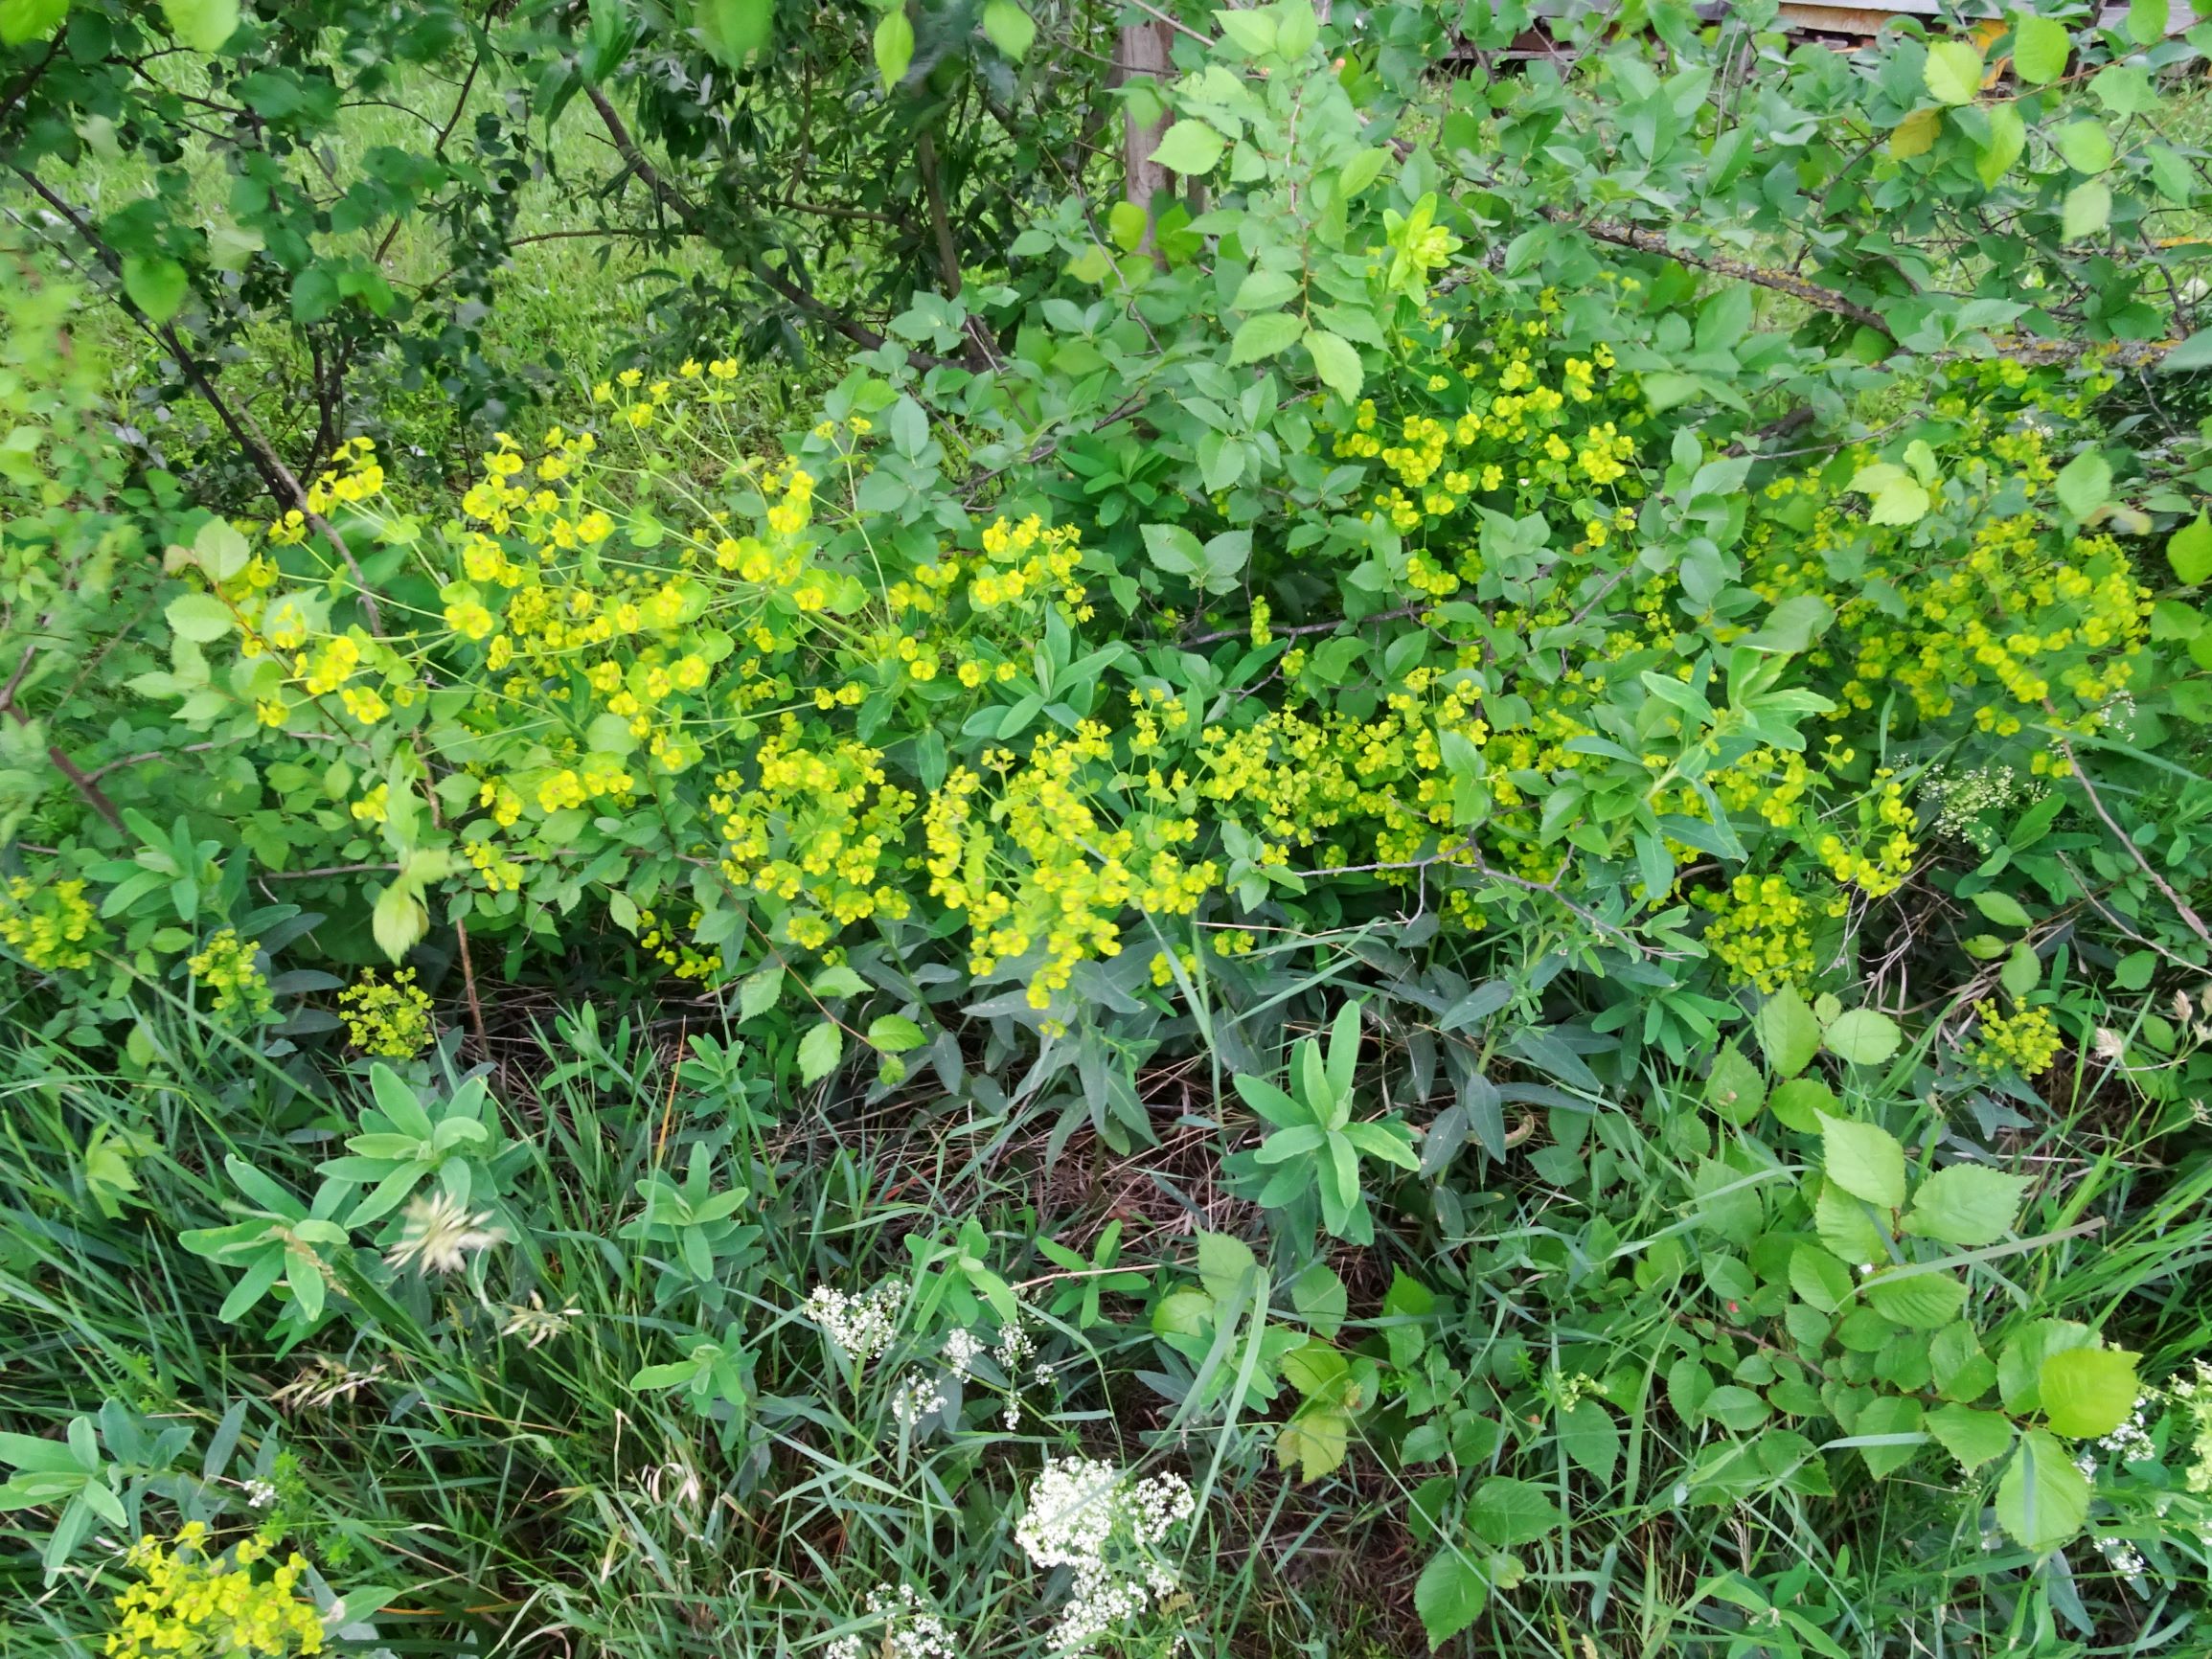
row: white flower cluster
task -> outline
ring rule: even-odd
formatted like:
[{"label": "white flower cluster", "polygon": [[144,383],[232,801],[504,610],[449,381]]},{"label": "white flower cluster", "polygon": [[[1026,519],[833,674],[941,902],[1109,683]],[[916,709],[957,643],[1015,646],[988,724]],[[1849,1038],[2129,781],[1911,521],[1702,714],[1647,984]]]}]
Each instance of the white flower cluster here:
[{"label": "white flower cluster", "polygon": [[903,1279],[889,1279],[863,1294],[849,1294],[826,1285],[817,1285],[810,1294],[805,1307],[807,1317],[857,1365],[864,1365],[891,1346],[909,1289]]},{"label": "white flower cluster", "polygon": [[1016,1542],[1035,1566],[1074,1568],[1071,1595],[1056,1620],[1051,1640],[1053,1650],[1064,1654],[1089,1653],[1106,1635],[1174,1591],[1176,1575],[1155,1552],[1173,1532],[1190,1518],[1195,1505],[1188,1486],[1178,1475],[1160,1475],[1134,1484],[1114,1465],[1079,1456],[1051,1460],[1031,1486],[1025,1513],[1015,1532]]},{"label": "white flower cluster", "polygon": [[965,1329],[956,1329],[947,1335],[943,1352],[943,1358],[955,1372],[964,1373],[968,1372],[976,1356],[982,1352],[982,1340]]},{"label": "white flower cluster", "polygon": [[1981,821],[1985,815],[2040,799],[2049,788],[2045,779],[2018,776],[2009,765],[1994,764],[1953,773],[1940,764],[1930,767],[1919,784],[1919,799],[1935,809],[1930,829],[1940,837],[1968,841],[1986,854],[1995,845],[1993,831]]},{"label": "white flower cluster", "polygon": [[918,1371],[908,1373],[893,1392],[891,1409],[903,1429],[910,1431],[923,1420],[945,1409],[950,1400],[943,1383]]},{"label": "white flower cluster", "polygon": [[869,1614],[883,1621],[887,1628],[879,1642],[866,1643],[858,1633],[837,1637],[826,1648],[827,1659],[862,1659],[866,1656],[881,1655],[883,1659],[961,1659],[943,1618],[925,1609],[912,1584],[900,1584],[895,1591],[887,1584],[871,1591],[865,1603]]},{"label": "white flower cluster", "polygon": [[[1004,1326],[993,1356],[1010,1388],[1002,1420],[1004,1430],[1011,1434],[1018,1427],[1020,1414],[1019,1385],[1016,1379],[1019,1365],[1034,1350],[1034,1340],[1018,1319]],[[1039,1366],[1038,1383],[1049,1380],[1049,1369]]]},{"label": "white flower cluster", "polygon": [[2139,1551],[2125,1538],[2099,1536],[2093,1542],[2114,1572],[2141,1588],[2141,1580],[2146,1569],[2146,1562]]}]

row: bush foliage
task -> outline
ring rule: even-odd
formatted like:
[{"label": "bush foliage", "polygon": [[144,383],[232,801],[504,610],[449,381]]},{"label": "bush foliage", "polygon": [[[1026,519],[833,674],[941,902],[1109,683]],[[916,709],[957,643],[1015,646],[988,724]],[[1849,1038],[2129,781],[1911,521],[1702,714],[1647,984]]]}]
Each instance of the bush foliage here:
[{"label": "bush foliage", "polygon": [[[541,5],[475,13],[0,3],[0,117],[28,232],[0,251],[0,647],[11,1145],[0,1287],[28,1360],[0,1379],[11,1580],[58,1651],[399,1651],[418,1641],[623,1652],[1290,1651],[1321,1618],[1342,1650],[2080,1653],[2187,1649],[2211,1548],[2204,1120],[2212,551],[2186,230],[2209,191],[2178,82],[2211,42],[2140,5],[2114,25],[2021,11],[1975,32],[1897,25],[1855,54],[1788,39],[1769,7],[1543,14],[1561,57],[1506,66],[1528,11],[1402,5],[1326,21],[1298,0],[1174,22],[1174,73],[1106,86],[1091,12]],[[584,239],[713,252],[585,375],[492,345],[529,184],[585,108],[622,165]],[[759,353],[807,323],[849,347],[810,417],[764,443]],[[1174,189],[1128,201],[1095,146],[1105,111],[1146,135]],[[370,100],[421,98],[425,131],[332,161]],[[810,207],[749,187],[827,133]],[[433,384],[445,406],[413,443],[405,399]]]}]

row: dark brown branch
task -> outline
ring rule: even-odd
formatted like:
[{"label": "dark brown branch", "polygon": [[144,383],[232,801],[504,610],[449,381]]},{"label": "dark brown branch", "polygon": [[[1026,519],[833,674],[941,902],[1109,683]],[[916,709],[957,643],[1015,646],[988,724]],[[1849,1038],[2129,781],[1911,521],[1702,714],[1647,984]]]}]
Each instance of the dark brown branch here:
[{"label": "dark brown branch", "polygon": [[[49,760],[69,781],[87,804],[113,829],[119,831],[124,828],[118,809],[91,777],[86,774],[57,745],[50,745],[47,752]],[[14,703],[14,695],[31,665],[36,647],[30,646],[0,696],[0,707],[19,724],[30,727],[34,721]]]},{"label": "dark brown branch", "polygon": [[1839,293],[1785,272],[1775,271],[1725,257],[1673,247],[1663,235],[1614,221],[1582,218],[1562,209],[1545,209],[1545,215],[1552,222],[1576,229],[1598,240],[1785,293],[1811,306],[1849,319],[1887,335],[1890,327],[1879,313]]}]

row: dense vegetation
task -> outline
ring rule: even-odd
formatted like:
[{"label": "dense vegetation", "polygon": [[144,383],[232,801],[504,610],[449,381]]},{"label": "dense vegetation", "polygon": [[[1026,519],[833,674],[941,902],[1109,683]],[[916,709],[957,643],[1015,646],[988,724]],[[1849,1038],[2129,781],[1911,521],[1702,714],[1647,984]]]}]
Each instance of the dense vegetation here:
[{"label": "dense vegetation", "polygon": [[12,1647],[51,1653],[1213,1654],[2184,1655],[2212,1648],[2212,514],[2199,231],[2212,199],[2196,82],[2212,26],[2171,34],[2166,5],[1897,23],[1856,52],[1781,34],[1769,0],[1705,21],[1687,6],[1189,10],[978,6],[0,0],[0,1568]]}]

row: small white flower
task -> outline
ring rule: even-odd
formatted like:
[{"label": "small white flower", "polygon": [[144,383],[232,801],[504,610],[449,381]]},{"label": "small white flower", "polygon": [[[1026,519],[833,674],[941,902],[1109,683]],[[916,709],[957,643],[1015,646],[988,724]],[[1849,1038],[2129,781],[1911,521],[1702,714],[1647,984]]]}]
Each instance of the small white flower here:
[{"label": "small white flower", "polygon": [[257,1509],[266,1509],[275,1503],[278,1495],[276,1488],[271,1483],[256,1478],[250,1478],[243,1483],[243,1493],[249,1505]]}]

